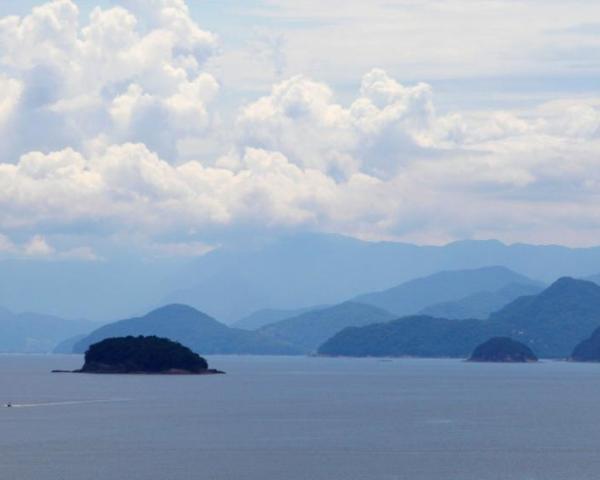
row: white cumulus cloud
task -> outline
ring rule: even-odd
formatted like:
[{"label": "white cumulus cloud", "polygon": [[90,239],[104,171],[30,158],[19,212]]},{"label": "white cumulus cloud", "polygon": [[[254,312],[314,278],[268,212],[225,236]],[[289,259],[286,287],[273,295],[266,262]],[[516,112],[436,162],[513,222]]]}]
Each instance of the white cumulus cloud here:
[{"label": "white cumulus cloud", "polygon": [[0,251],[23,256],[93,260],[99,258],[89,246],[57,248],[48,233],[148,237],[148,249],[159,255],[198,255],[212,246],[200,236],[210,229],[308,229],[378,239],[386,238],[438,242],[467,237],[495,237],[506,240],[593,242],[600,232],[600,219],[596,207],[600,193],[600,100],[595,98],[560,99],[523,110],[436,112],[433,87],[425,83],[403,83],[381,68],[366,70],[353,97],[342,100],[333,86],[305,75],[292,75],[236,108],[232,121],[219,117],[221,81],[205,67],[218,48],[217,37],[195,23],[184,0],[129,0],[114,8],[95,8],[86,19],[72,0],[54,0],[34,8],[28,15],[0,18],[0,217]]},{"label": "white cumulus cloud", "polygon": [[13,16],[0,19],[0,68],[7,73],[0,75],[0,128],[12,133],[2,145],[0,153],[8,157],[18,155],[37,149],[81,148],[95,137],[102,136],[114,142],[141,141],[173,159],[177,159],[177,141],[182,137],[201,134],[210,122],[207,107],[219,90],[218,81],[202,70],[203,64],[216,48],[217,41],[214,35],[201,29],[191,18],[184,2],[172,1],[153,2],[143,10],[147,18],[139,17],[125,8],[94,9],[87,20],[82,20],[77,4],[70,0],[55,0],[34,8],[30,14],[22,17]]},{"label": "white cumulus cloud", "polygon": [[421,135],[430,128],[433,112],[430,86],[424,84],[408,87],[402,86],[380,69],[375,69],[364,75],[359,97],[346,107],[336,102],[330,88],[326,85],[301,76],[292,78],[274,86],[270,95],[262,98],[244,108],[237,119],[241,144],[281,151],[294,162],[302,166],[318,168],[336,174],[347,175],[357,171],[365,171],[378,176],[392,176],[402,164],[410,160],[414,151],[422,149]]}]

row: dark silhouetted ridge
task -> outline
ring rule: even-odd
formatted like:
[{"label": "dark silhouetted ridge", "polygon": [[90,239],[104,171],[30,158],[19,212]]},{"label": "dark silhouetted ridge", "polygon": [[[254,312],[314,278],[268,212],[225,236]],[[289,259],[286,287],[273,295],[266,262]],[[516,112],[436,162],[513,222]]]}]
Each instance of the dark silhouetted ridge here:
[{"label": "dark silhouetted ridge", "polygon": [[167,339],[154,336],[129,336],[125,337],[108,338],[90,346],[85,355],[85,362],[80,372],[86,373],[219,373],[214,370],[209,370],[206,360],[179,343]]},{"label": "dark silhouetted ridge", "polygon": [[530,362],[536,362],[538,359],[529,347],[519,342],[507,337],[494,337],[477,346],[470,357],[468,361],[481,362],[523,363]]}]

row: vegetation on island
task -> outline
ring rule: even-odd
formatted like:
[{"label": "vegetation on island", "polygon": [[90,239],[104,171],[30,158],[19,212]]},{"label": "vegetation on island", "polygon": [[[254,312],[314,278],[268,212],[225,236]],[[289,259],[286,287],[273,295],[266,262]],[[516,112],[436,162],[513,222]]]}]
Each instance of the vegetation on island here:
[{"label": "vegetation on island", "polygon": [[538,360],[536,356],[530,348],[522,343],[507,337],[494,337],[477,346],[471,355],[468,361],[479,362],[495,362],[518,363],[535,362]]},{"label": "vegetation on island", "polygon": [[154,336],[128,336],[105,339],[90,346],[85,355],[85,363],[80,372],[87,373],[219,373],[214,370],[209,370],[207,361],[195,352],[177,342]]}]

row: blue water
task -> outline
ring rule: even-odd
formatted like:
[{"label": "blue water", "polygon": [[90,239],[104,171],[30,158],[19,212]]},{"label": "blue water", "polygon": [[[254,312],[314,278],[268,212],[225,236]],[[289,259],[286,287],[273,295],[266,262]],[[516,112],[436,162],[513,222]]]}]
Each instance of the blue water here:
[{"label": "blue water", "polygon": [[52,368],[77,368],[81,363],[81,356],[0,356],[0,403],[13,402],[14,408],[0,408],[0,478],[20,480],[137,480],[271,480],[403,479],[418,480],[583,480],[600,478],[600,366],[559,362],[518,365],[473,364],[452,360],[404,360],[232,357],[209,357],[210,365],[228,371],[225,376],[115,376],[48,373]]}]

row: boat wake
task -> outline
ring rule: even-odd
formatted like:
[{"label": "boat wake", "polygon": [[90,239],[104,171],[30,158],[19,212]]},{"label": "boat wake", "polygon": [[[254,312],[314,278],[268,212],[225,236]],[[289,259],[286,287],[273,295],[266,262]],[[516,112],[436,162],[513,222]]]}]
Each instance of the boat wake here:
[{"label": "boat wake", "polygon": [[118,399],[110,399],[88,400],[74,400],[62,401],[50,402],[28,403],[8,403],[4,404],[4,407],[15,408],[26,408],[45,407],[58,406],[79,405],[90,404],[105,403],[124,402],[130,399]]}]

